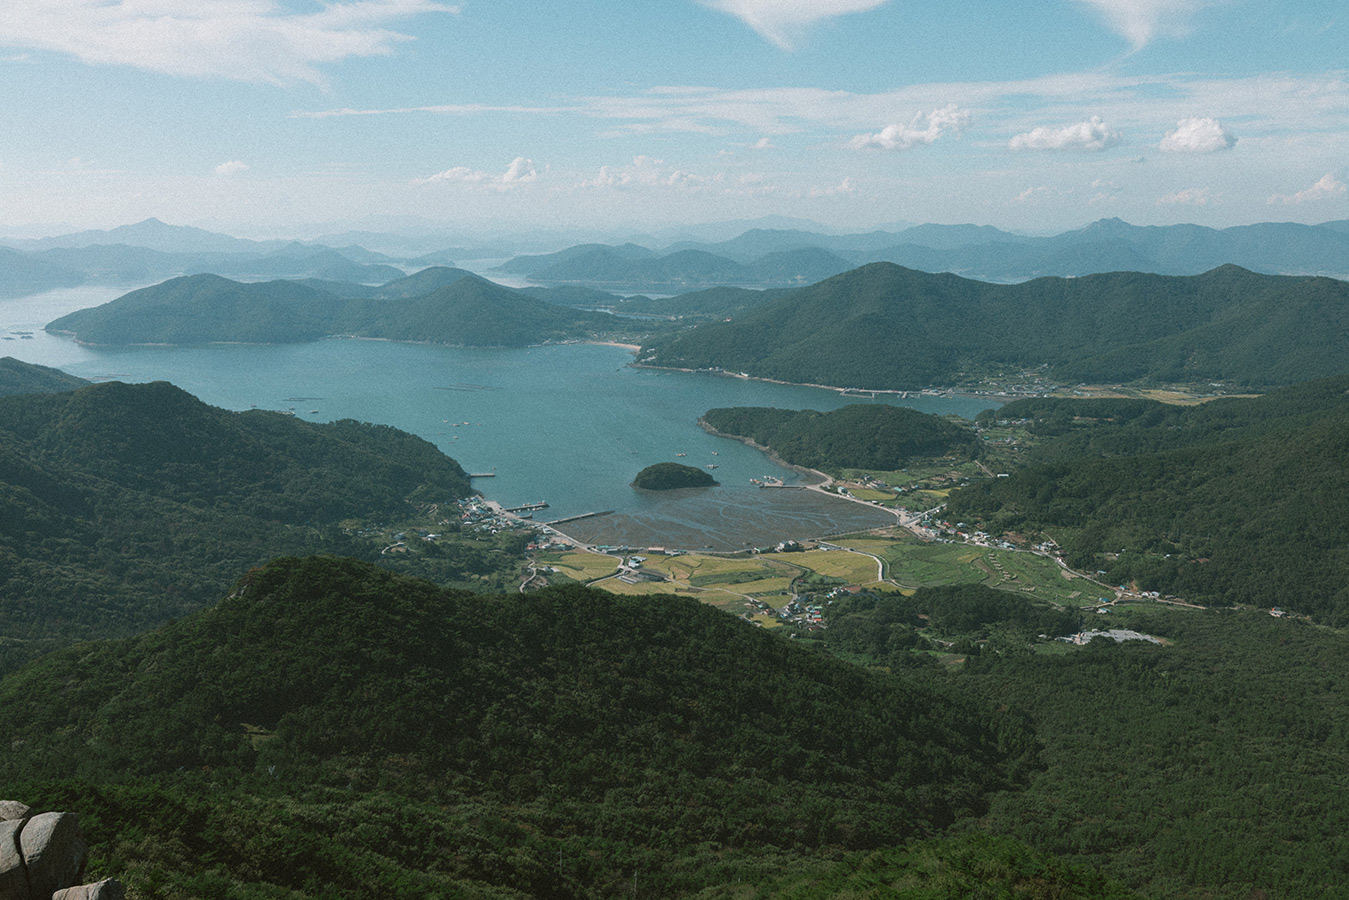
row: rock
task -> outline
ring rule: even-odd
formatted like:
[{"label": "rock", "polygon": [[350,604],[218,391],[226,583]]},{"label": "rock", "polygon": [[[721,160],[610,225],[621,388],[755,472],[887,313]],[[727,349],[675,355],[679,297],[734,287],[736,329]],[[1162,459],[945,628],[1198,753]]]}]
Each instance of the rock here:
[{"label": "rock", "polygon": [[11,820],[20,820],[25,818],[30,815],[31,811],[29,807],[17,801],[7,800],[0,800],[0,821]]},{"label": "rock", "polygon": [[35,816],[28,820],[21,834],[22,851],[29,879],[29,890],[35,898],[48,898],[56,891],[80,882],[87,856],[88,848],[79,831],[77,816],[72,813],[50,812]]},{"label": "rock", "polygon": [[28,900],[27,880],[19,847],[19,836],[23,823],[22,819],[0,821],[0,900]]},{"label": "rock", "polygon": [[79,883],[87,856],[87,847],[80,834],[77,819],[72,813],[50,812],[0,822],[0,900],[48,900],[56,891]]},{"label": "rock", "polygon": [[125,895],[122,885],[115,879],[105,879],[96,883],[77,886],[58,891],[53,894],[51,900],[124,900]]}]

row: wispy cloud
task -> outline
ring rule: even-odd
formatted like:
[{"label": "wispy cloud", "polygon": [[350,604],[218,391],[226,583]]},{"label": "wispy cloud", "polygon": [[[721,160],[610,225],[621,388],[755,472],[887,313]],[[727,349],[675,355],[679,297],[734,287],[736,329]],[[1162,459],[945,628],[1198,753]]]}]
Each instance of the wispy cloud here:
[{"label": "wispy cloud", "polygon": [[554,114],[577,111],[575,107],[535,107],[508,105],[463,104],[443,104],[424,106],[376,108],[340,108],[310,111],[297,111],[290,114],[290,118],[301,119],[321,119],[351,117],[366,117],[413,114],[450,115],[468,115],[498,113],[541,114]]},{"label": "wispy cloud", "polygon": [[1159,145],[1160,150],[1170,152],[1208,153],[1229,149],[1235,145],[1236,139],[1216,119],[1209,117],[1187,118],[1179,121],[1175,130],[1167,133]]},{"label": "wispy cloud", "polygon": [[349,58],[389,54],[397,43],[411,38],[387,27],[395,21],[422,14],[457,12],[457,7],[430,0],[357,0],[326,3],[310,14],[286,11],[270,0],[45,0],[39,3],[9,2],[0,18],[0,46],[48,51],[74,56],[86,64],[128,66],[179,76],[280,84],[294,81],[321,82],[319,66]]},{"label": "wispy cloud", "polygon": [[855,185],[850,177],[846,177],[838,184],[830,187],[818,188],[812,188],[809,193],[810,198],[834,198],[853,194],[857,191]]},{"label": "wispy cloud", "polygon": [[[1180,74],[1129,76],[1087,71],[1003,82],[944,82],[908,85],[894,90],[871,93],[805,88],[726,89],[702,86],[659,86],[626,95],[576,97],[550,106],[454,104],[359,109],[343,108],[292,113],[297,118],[428,114],[449,116],[508,115],[587,118],[612,123],[599,134],[608,137],[681,133],[744,137],[743,145],[788,134],[815,133],[835,139],[841,134],[855,134],[916,110],[949,108],[952,102],[971,115],[968,127],[1005,146],[1006,138],[991,134],[1048,134],[1061,129],[1042,126],[1043,121],[1072,121],[1086,109],[1108,110],[1111,129],[1160,133],[1200,108],[1225,110],[1224,115],[1240,118],[1245,133],[1265,137],[1308,132],[1349,131],[1349,83],[1344,72],[1223,78]],[[922,115],[907,125],[892,125],[892,141],[905,132],[926,133],[930,124]]]},{"label": "wispy cloud", "polygon": [[1344,197],[1349,190],[1344,182],[1340,181],[1331,174],[1326,174],[1315,184],[1309,188],[1291,195],[1273,194],[1267,202],[1271,205],[1294,205],[1340,197]]},{"label": "wispy cloud", "polygon": [[1031,150],[1066,150],[1101,151],[1121,142],[1122,136],[1108,127],[1099,116],[1094,116],[1090,120],[1062,127],[1042,126],[1015,136],[1009,141],[1008,146],[1012,151]]},{"label": "wispy cloud", "polygon": [[1098,10],[1105,19],[1110,28],[1126,38],[1135,50],[1140,49],[1160,35],[1178,35],[1188,32],[1190,17],[1202,7],[1212,4],[1212,0],[1078,0]]},{"label": "wispy cloud", "polygon": [[1156,201],[1160,205],[1183,205],[1206,206],[1217,203],[1217,196],[1205,188],[1188,188],[1163,196]]},{"label": "wispy cloud", "polygon": [[602,166],[597,176],[581,183],[580,187],[591,188],[603,187],[608,188],[652,187],[686,189],[702,186],[722,180],[715,176],[705,176],[668,166],[663,160],[645,155],[636,156],[629,166]]},{"label": "wispy cloud", "polygon": [[701,0],[705,5],[737,17],[763,37],[782,49],[792,49],[791,32],[822,20],[846,14],[868,11],[884,4],[888,0]]},{"label": "wispy cloud", "polygon": [[220,164],[214,168],[215,174],[222,176],[232,176],[249,170],[250,167],[244,162],[237,160],[232,160]]},{"label": "wispy cloud", "polygon": [[538,173],[532,160],[522,157],[516,157],[502,174],[476,170],[466,167],[453,167],[418,181],[419,184],[452,183],[484,186],[496,189],[507,189],[538,180]]},{"label": "wispy cloud", "polygon": [[907,150],[917,146],[931,144],[947,133],[959,131],[968,125],[971,119],[971,113],[958,107],[953,103],[927,114],[916,114],[908,125],[894,124],[887,126],[878,133],[857,135],[850,140],[848,146],[853,149]]}]

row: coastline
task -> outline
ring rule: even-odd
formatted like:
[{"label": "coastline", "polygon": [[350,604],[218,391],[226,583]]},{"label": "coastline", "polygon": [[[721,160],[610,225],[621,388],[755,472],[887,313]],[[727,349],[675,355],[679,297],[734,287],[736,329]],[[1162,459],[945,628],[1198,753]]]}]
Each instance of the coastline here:
[{"label": "coastline", "polygon": [[[846,397],[855,396],[867,399],[875,399],[883,395],[900,398],[919,397],[957,397],[995,401],[1002,404],[1025,395],[1000,394],[964,391],[949,387],[930,387],[918,389],[879,389],[850,387],[806,382],[795,382],[728,371],[657,365],[635,361],[628,364],[633,368],[690,373],[699,373],[761,382],[792,387],[807,387],[831,391]],[[615,346],[632,346],[617,344]]]}]

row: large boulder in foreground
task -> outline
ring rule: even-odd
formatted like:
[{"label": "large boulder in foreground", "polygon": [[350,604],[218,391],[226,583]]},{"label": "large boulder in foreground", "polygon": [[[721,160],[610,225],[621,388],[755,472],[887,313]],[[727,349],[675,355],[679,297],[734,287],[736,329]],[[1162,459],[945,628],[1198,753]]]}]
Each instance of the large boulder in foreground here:
[{"label": "large boulder in foreground", "polygon": [[124,894],[120,883],[111,879],[88,885],[79,885],[87,859],[88,847],[80,832],[77,818],[73,813],[53,812],[35,814],[25,805],[16,801],[0,801],[0,900],[122,900]]}]

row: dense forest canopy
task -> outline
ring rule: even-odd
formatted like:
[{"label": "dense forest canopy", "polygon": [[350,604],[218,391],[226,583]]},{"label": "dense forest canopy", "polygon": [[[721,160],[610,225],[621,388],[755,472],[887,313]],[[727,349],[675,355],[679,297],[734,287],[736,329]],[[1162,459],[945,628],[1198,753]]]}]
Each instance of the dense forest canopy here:
[{"label": "dense forest canopy", "polygon": [[65,640],[134,633],[214,601],[244,567],[280,554],[326,551],[365,555],[373,551],[337,526],[344,519],[397,519],[421,504],[451,501],[472,493],[464,470],[428,442],[392,428],[349,421],[316,424],[261,410],[237,413],[211,407],[166,382],[137,385],[108,382],[70,392],[0,397],[0,636],[11,641]]},{"label": "dense forest canopy", "polygon": [[613,316],[571,309],[536,299],[525,292],[506,288],[459,269],[433,268],[394,281],[375,292],[342,290],[288,281],[241,283],[214,275],[188,276],[132,292],[100,306],[75,312],[48,323],[48,331],[70,333],[81,341],[97,344],[164,343],[182,344],[228,341],[275,343],[311,341],[331,334],[476,346],[522,346],[558,339],[579,338],[616,327]]},{"label": "dense forest canopy", "polygon": [[[376,888],[365,880],[342,883],[353,857],[379,858],[380,896],[412,896],[399,883],[509,887],[536,896],[602,896],[635,869],[658,896],[676,895],[729,861],[749,857],[752,867],[898,843],[985,808],[988,791],[1017,784],[1033,759],[1033,744],[1022,727],[932,687],[853,666],[792,644],[692,600],[666,597],[623,598],[579,587],[497,597],[450,591],[348,559],[281,560],[251,572],[216,606],[144,636],[57,652],[0,682],[0,763],[9,785],[103,784],[89,803],[111,820],[128,818],[128,784],[145,800],[137,828],[155,835],[177,826],[182,841],[214,841],[214,877],[341,897]],[[294,820],[261,804],[313,809],[339,799],[378,808],[372,824],[404,807],[409,823],[427,807],[439,839],[371,841],[366,829],[297,832]],[[95,855],[145,877],[149,868],[181,890],[206,873],[95,828]],[[288,820],[258,843],[245,822],[279,817]],[[203,771],[218,787],[205,809],[196,786]],[[393,864],[421,870],[414,879]]]},{"label": "dense forest canopy", "polygon": [[643,469],[635,476],[631,486],[647,490],[667,490],[694,487],[710,487],[718,484],[710,473],[702,469],[672,462],[654,464]]},{"label": "dense forest canopy", "polygon": [[1021,284],[992,284],[875,263],[790,293],[729,322],[709,323],[676,335],[651,340],[639,356],[644,363],[685,368],[718,368],[793,382],[876,389],[912,389],[954,384],[967,373],[1046,365],[1061,380],[1108,382],[1227,382],[1264,388],[1349,371],[1349,284],[1334,279],[1260,275],[1228,265],[1202,275],[1181,277],[1122,272],[1074,278],[1042,278]]},{"label": "dense forest canopy", "polygon": [[965,458],[978,456],[979,443],[970,430],[946,419],[901,406],[853,404],[830,412],[750,407],[709,409],[701,420],[715,432],[747,438],[766,447],[790,464],[834,472],[845,468],[893,470],[904,468],[910,458],[955,455]]}]

